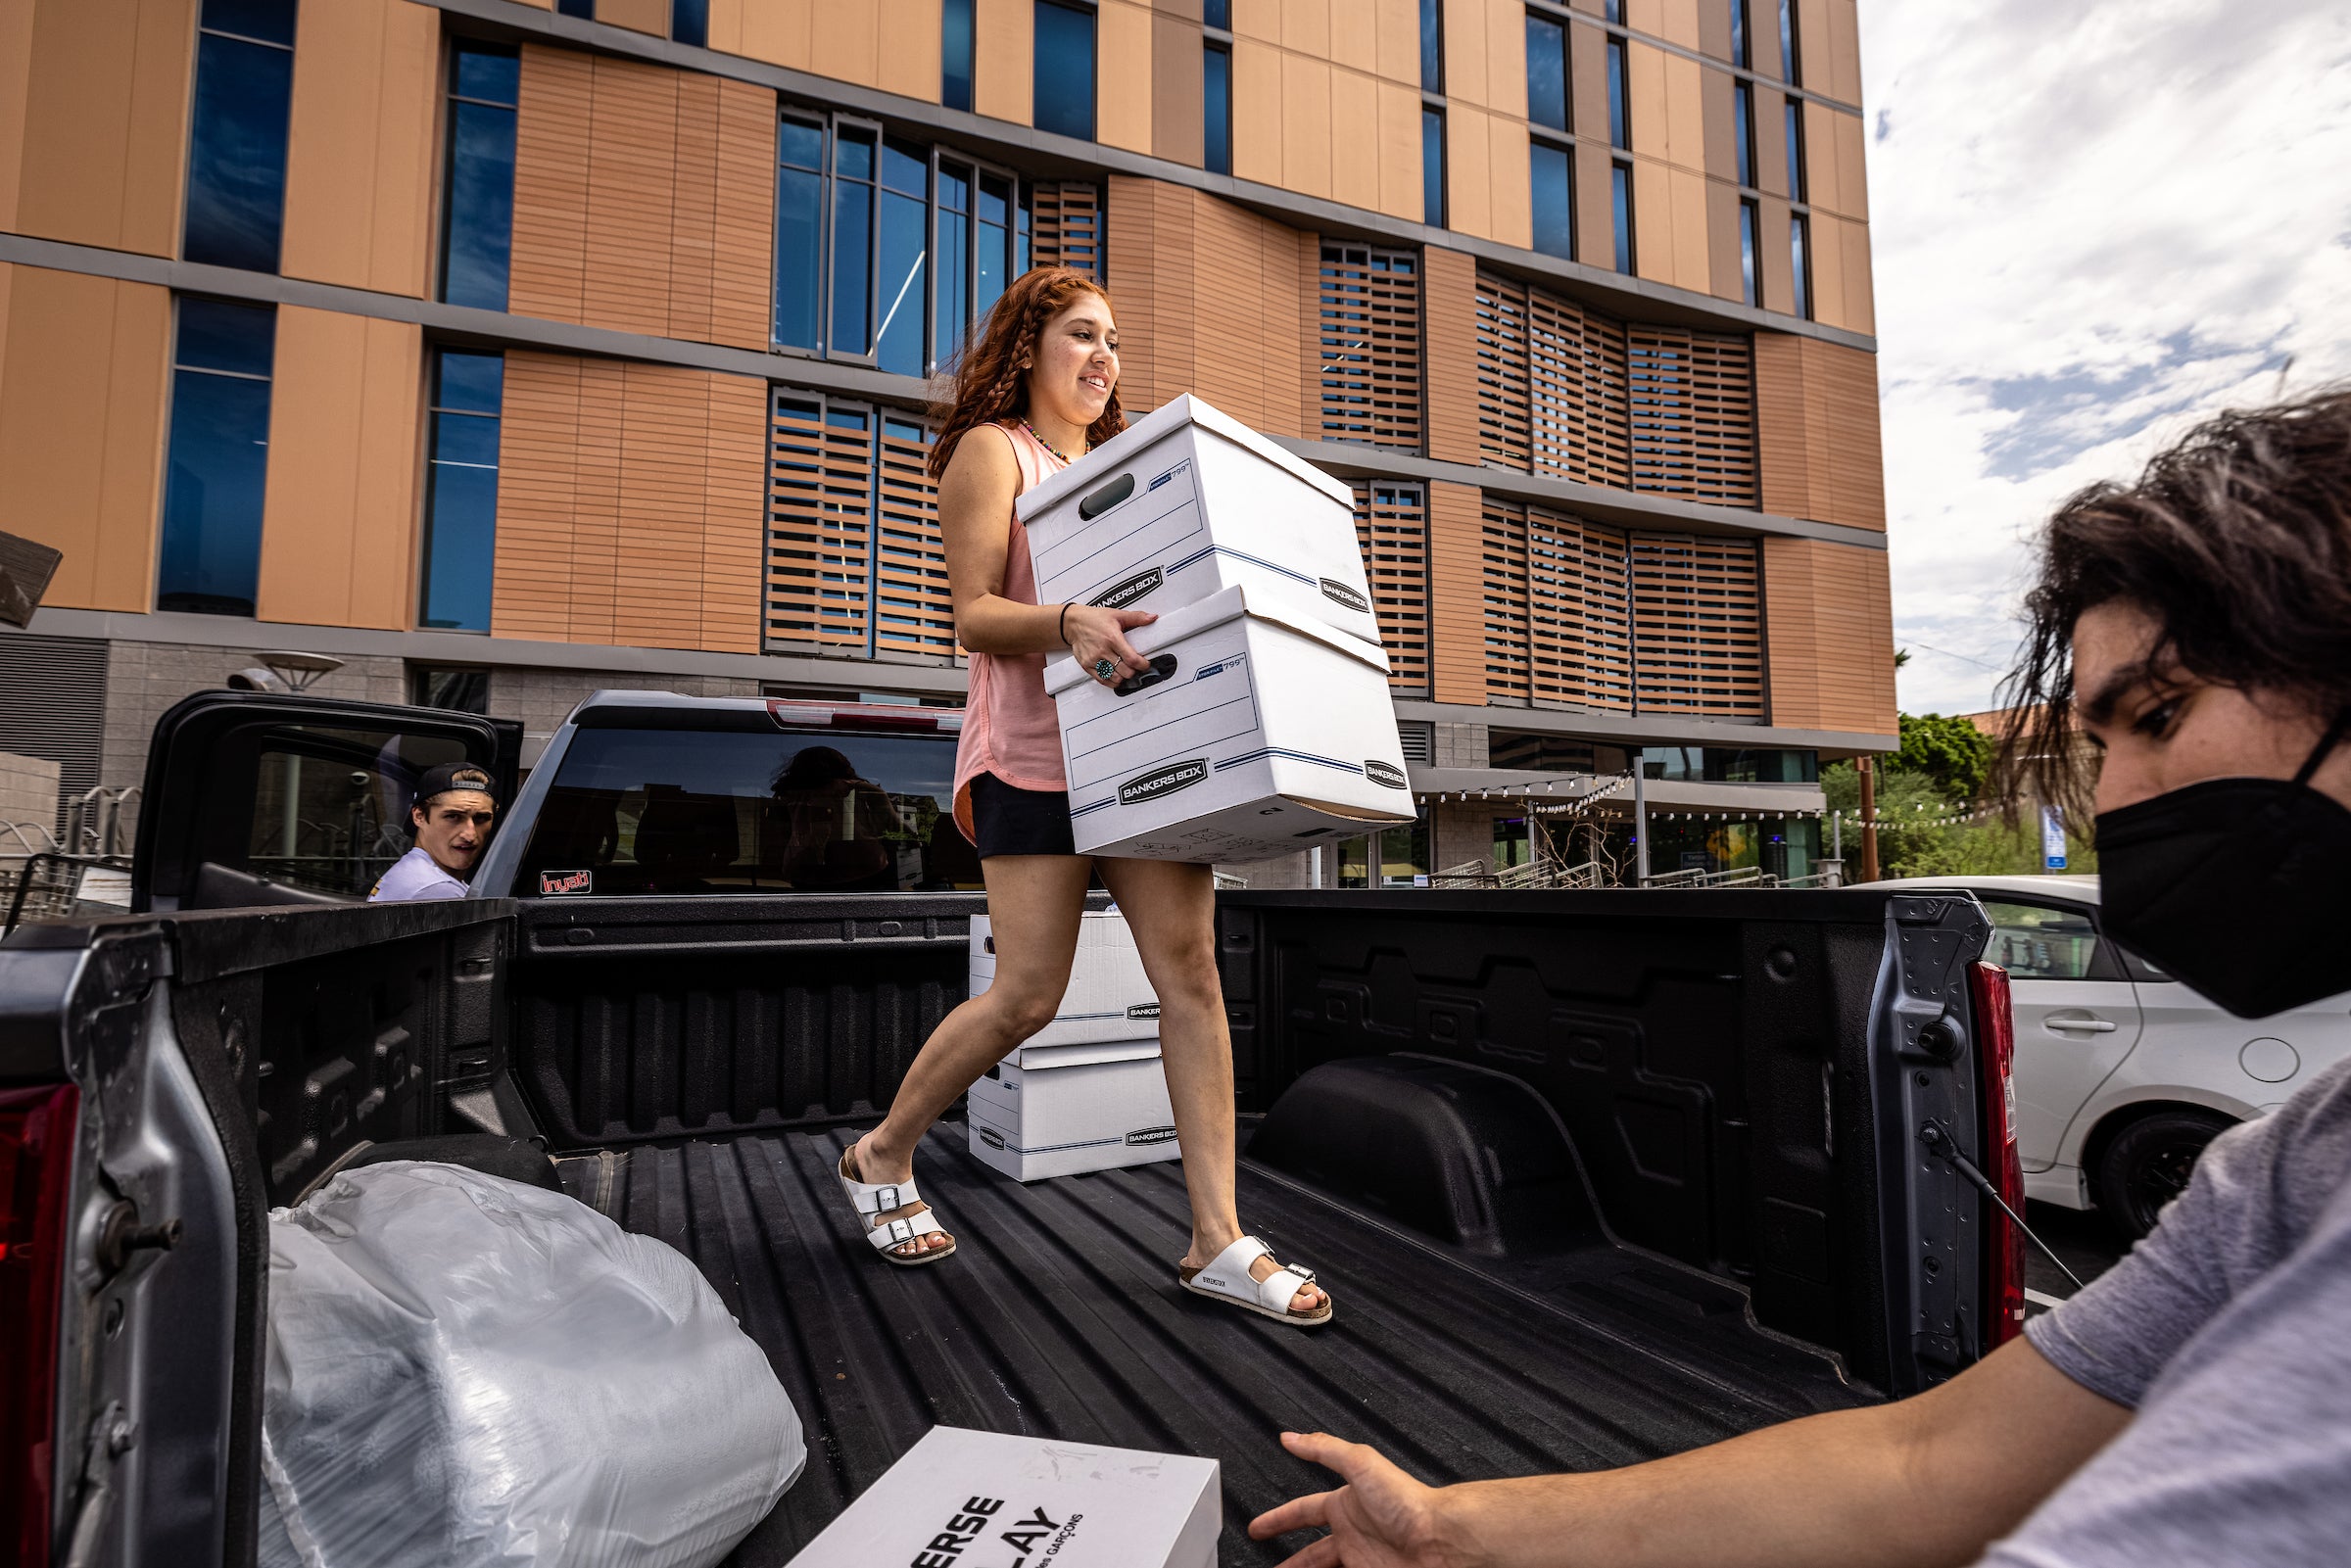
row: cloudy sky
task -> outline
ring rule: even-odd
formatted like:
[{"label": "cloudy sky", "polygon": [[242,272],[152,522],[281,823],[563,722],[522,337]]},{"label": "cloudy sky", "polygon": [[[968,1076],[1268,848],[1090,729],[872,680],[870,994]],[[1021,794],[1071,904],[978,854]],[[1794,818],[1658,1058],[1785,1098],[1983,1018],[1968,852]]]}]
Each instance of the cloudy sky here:
[{"label": "cloudy sky", "polygon": [[2329,0],[1979,0],[1964,5],[1864,0],[1860,8],[1871,145],[1869,168],[1896,643],[1912,650],[1898,686],[1907,712],[1985,709],[2012,651],[2030,530],[2057,499],[2093,479],[2126,476],[2200,414],[2296,390],[2351,374],[2351,7]]}]

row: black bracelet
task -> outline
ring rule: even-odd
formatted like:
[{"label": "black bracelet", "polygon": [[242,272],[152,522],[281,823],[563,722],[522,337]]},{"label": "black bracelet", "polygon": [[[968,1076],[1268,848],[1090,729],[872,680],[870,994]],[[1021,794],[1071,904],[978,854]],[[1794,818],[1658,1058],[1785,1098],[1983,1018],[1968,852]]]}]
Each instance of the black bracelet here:
[{"label": "black bracelet", "polygon": [[1066,621],[1067,611],[1075,601],[1065,601],[1057,621],[1057,634],[1066,646],[1070,645],[1066,631]]}]

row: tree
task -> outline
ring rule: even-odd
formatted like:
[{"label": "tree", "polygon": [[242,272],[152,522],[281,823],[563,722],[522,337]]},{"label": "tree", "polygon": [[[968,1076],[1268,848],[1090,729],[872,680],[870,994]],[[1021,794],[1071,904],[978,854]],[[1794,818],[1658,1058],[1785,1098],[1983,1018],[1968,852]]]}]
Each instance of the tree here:
[{"label": "tree", "polygon": [[1980,796],[1997,750],[1994,740],[1963,717],[1898,715],[1899,749],[1885,762],[1888,769],[1924,776],[1944,798],[1953,802],[1972,802]]}]

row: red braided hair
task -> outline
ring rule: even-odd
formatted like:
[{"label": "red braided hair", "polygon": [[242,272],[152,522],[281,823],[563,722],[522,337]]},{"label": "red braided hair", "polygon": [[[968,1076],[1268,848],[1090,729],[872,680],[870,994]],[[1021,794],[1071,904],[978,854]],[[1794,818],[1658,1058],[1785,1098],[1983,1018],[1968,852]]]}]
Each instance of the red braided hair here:
[{"label": "red braided hair", "polygon": [[[1083,293],[1091,292],[1110,304],[1108,291],[1093,276],[1065,267],[1035,267],[1012,283],[990,309],[982,331],[969,340],[952,370],[952,397],[936,410],[941,422],[927,464],[933,479],[941,476],[964,434],[977,425],[1025,414],[1028,401],[1027,362],[1032,361],[1043,326]],[[1088,445],[1099,445],[1127,427],[1115,385],[1103,412],[1086,430]]]}]

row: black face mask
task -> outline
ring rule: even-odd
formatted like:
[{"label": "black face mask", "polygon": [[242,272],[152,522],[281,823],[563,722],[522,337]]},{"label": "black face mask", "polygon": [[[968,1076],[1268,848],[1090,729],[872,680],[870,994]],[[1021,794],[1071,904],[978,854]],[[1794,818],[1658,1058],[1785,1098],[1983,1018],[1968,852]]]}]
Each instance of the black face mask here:
[{"label": "black face mask", "polygon": [[2262,1018],[2351,990],[2351,921],[2345,920],[2342,881],[2351,872],[2351,811],[2307,783],[2351,725],[2348,711],[2336,719],[2293,780],[2231,778],[2199,783],[2096,817],[2104,927],[2120,943],[2239,1017]]}]

